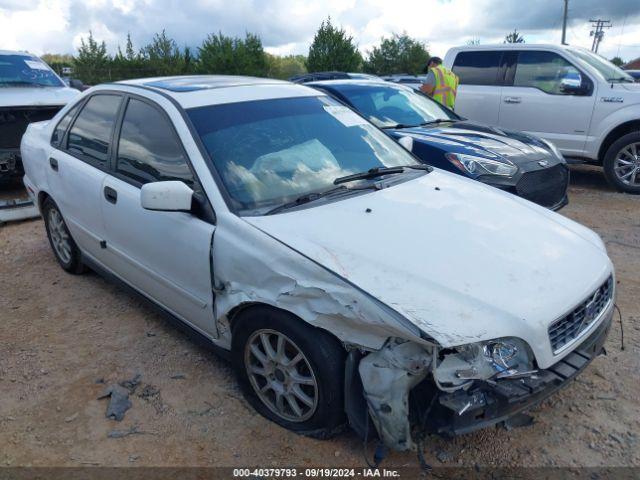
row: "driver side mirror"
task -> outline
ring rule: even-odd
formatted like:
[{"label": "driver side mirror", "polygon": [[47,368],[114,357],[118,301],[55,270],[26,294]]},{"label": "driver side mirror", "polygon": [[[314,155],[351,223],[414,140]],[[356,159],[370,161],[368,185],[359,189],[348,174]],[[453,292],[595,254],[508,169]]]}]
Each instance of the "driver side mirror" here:
[{"label": "driver side mirror", "polygon": [[181,181],[162,181],[144,184],[141,189],[140,199],[142,207],[147,210],[160,211],[175,211],[190,212],[192,208],[193,190]]},{"label": "driver side mirror", "polygon": [[560,86],[562,93],[570,95],[583,95],[587,93],[587,87],[580,73],[573,73],[575,74],[568,75],[562,78],[560,82]]}]

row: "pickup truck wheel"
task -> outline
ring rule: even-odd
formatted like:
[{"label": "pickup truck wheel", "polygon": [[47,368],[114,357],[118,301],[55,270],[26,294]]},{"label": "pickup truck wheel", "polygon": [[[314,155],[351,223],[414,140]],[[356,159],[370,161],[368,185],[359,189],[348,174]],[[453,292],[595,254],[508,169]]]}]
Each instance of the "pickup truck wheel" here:
[{"label": "pickup truck wheel", "polygon": [[640,132],[633,132],[622,137],[612,144],[607,151],[605,157],[603,164],[605,177],[610,184],[620,191],[635,194],[640,194]]},{"label": "pickup truck wheel", "polygon": [[65,271],[76,274],[84,273],[85,268],[82,262],[81,253],[73,239],[68,229],[60,211],[54,201],[49,198],[45,200],[42,210],[47,235],[56,260]]},{"label": "pickup truck wheel", "polygon": [[247,311],[246,315],[234,320],[232,347],[232,359],[241,388],[248,402],[263,416],[292,431],[317,438],[328,438],[339,431],[344,422],[343,400],[345,351],[339,343],[327,333],[312,327],[290,314],[269,308],[257,307]]}]

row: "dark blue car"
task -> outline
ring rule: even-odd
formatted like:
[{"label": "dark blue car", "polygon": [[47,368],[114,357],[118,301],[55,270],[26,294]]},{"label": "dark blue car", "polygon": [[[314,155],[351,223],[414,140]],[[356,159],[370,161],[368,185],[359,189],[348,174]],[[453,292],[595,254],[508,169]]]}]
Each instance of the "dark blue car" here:
[{"label": "dark blue car", "polygon": [[325,92],[346,104],[382,129],[389,135],[399,140],[406,137],[401,143],[409,147],[414,155],[427,164],[465,176],[513,193],[550,209],[557,210],[568,203],[567,193],[569,173],[565,160],[555,147],[544,140],[521,132],[509,131],[465,120],[425,95],[408,87],[381,81],[343,80],[309,82],[307,85]]}]

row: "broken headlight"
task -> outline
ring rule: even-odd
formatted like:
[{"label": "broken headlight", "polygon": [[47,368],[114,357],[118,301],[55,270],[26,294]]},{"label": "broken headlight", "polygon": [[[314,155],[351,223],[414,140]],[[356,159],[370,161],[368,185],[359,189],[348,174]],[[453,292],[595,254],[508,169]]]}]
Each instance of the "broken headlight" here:
[{"label": "broken headlight", "polygon": [[530,348],[526,342],[516,337],[507,337],[470,344],[439,350],[434,363],[434,379],[442,389],[457,388],[468,385],[474,380],[492,380],[525,375],[533,373],[533,355]]}]

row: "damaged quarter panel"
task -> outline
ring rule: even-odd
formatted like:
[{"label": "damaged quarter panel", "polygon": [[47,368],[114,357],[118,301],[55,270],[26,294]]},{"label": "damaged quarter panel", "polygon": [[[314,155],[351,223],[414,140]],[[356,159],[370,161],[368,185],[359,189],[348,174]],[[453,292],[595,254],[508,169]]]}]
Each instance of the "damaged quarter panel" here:
[{"label": "damaged quarter panel", "polygon": [[327,330],[344,342],[375,350],[380,349],[388,337],[395,336],[420,341],[418,330],[410,324],[404,325],[399,321],[394,320],[394,312],[317,263],[295,251],[280,241],[263,232],[243,219],[232,214],[223,214],[218,219],[218,225],[213,244],[213,252],[216,293],[215,305],[222,342],[230,344],[230,335],[227,314],[236,307],[255,304],[266,304],[291,312],[312,325]]}]

